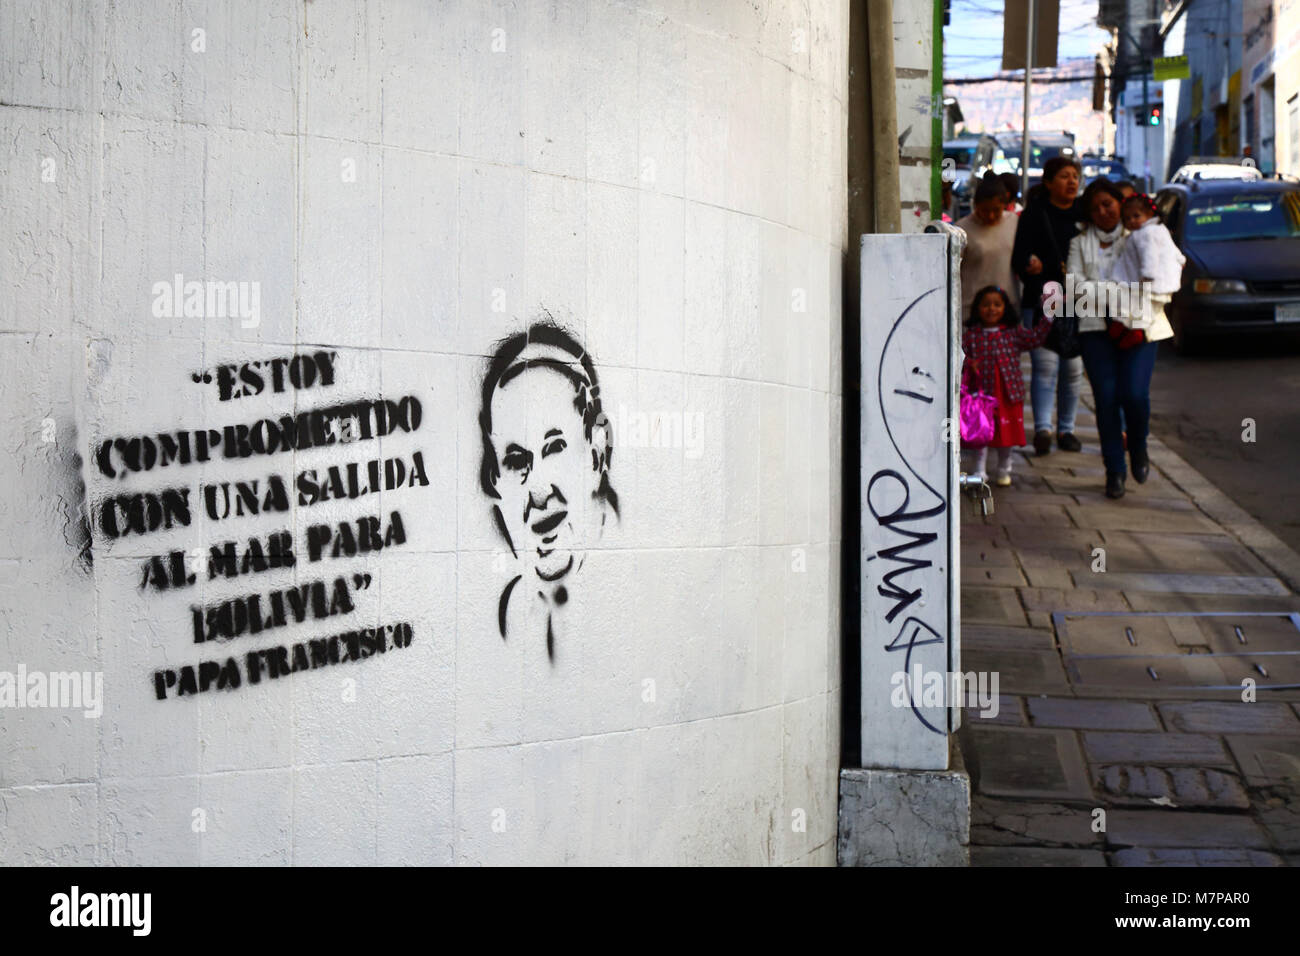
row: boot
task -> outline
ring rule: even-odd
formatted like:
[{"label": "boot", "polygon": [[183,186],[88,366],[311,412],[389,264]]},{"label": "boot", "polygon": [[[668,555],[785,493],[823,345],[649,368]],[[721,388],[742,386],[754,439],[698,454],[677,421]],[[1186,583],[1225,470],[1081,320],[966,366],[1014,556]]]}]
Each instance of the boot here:
[{"label": "boot", "polygon": [[1120,499],[1125,493],[1125,475],[1118,473],[1108,472],[1106,476],[1106,482],[1105,493],[1107,497],[1114,499]]},{"label": "boot", "polygon": [[1149,461],[1146,448],[1139,450],[1135,448],[1130,450],[1131,468],[1132,474],[1136,482],[1143,483],[1147,480],[1149,473]]}]

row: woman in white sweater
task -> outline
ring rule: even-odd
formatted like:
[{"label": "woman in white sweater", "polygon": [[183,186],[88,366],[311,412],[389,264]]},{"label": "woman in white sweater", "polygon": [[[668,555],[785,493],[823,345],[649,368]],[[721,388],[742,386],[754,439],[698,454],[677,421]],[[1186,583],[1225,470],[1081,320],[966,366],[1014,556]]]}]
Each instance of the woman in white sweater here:
[{"label": "woman in white sweater", "polygon": [[961,262],[961,285],[963,300],[962,319],[970,315],[975,292],[989,285],[1001,288],[1008,294],[1014,312],[1019,310],[1019,281],[1011,267],[1011,255],[1017,229],[1017,219],[1014,213],[1006,213],[1007,193],[997,174],[989,173],[979,182],[974,194],[972,212],[954,224],[967,233],[967,243]]},{"label": "woman in white sweater", "polygon": [[[1149,291],[1112,282],[1115,268],[1124,250],[1127,237],[1121,218],[1122,192],[1104,178],[1090,185],[1082,198],[1088,221],[1083,231],[1071,241],[1067,262],[1067,291],[1072,284],[1079,316],[1079,335],[1083,361],[1093,392],[1099,435],[1106,472],[1106,496],[1113,498],[1123,497],[1128,469],[1125,460],[1125,431],[1133,478],[1141,484],[1150,474],[1147,447],[1150,413],[1150,385],[1158,342],[1174,334],[1164,312],[1167,296],[1152,297],[1146,310],[1128,302],[1132,293],[1150,295]],[[1134,324],[1130,317],[1140,315],[1143,336],[1125,335]]]}]

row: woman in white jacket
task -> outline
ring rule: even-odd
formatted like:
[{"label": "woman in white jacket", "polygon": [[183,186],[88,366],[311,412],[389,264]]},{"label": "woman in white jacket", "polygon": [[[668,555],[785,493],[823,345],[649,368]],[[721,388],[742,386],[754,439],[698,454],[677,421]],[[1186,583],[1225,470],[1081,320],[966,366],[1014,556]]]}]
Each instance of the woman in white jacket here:
[{"label": "woman in white jacket", "polygon": [[[1082,232],[1072,240],[1067,258],[1067,273],[1077,298],[1093,306],[1079,309],[1079,335],[1083,361],[1093,392],[1098,429],[1106,473],[1105,495],[1114,499],[1124,496],[1127,470],[1125,459],[1125,431],[1134,480],[1144,483],[1150,473],[1147,447],[1150,413],[1150,385],[1158,342],[1173,335],[1164,310],[1170,296],[1150,294],[1149,290],[1111,282],[1128,238],[1121,220],[1122,192],[1113,184],[1103,179],[1090,184],[1082,199],[1089,220]],[[1135,291],[1145,308],[1128,302]],[[1113,334],[1107,327],[1117,319],[1122,321]],[[1130,330],[1141,330],[1141,336],[1127,335]]]}]

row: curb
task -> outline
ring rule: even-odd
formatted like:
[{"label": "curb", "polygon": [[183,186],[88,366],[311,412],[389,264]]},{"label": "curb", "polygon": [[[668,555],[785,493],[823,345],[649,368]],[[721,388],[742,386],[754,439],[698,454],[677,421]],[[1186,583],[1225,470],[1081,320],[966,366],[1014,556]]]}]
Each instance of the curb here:
[{"label": "curb", "polygon": [[[1162,471],[1171,482],[1188,496],[1203,513],[1226,530],[1280,577],[1294,594],[1300,594],[1300,556],[1286,544],[1206,478],[1161,440],[1149,429],[1147,441],[1149,450],[1159,452],[1159,458],[1149,453],[1150,464]],[[1086,398],[1081,389],[1080,404],[1096,415],[1090,394]]]},{"label": "curb", "polygon": [[1286,544],[1207,479],[1153,434],[1148,434],[1148,447],[1159,454],[1149,455],[1152,465],[1160,469],[1172,483],[1190,497],[1195,505],[1211,519],[1223,527],[1276,573],[1293,592],[1300,593],[1300,556]]}]

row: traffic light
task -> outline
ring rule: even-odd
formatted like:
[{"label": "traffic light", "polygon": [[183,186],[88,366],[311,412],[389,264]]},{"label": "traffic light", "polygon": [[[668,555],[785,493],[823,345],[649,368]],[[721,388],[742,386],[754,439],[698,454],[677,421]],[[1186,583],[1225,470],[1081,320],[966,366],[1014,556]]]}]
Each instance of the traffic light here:
[{"label": "traffic light", "polygon": [[1141,110],[1136,110],[1134,113],[1135,121],[1135,125],[1144,126],[1148,124],[1148,112]]},{"label": "traffic light", "polygon": [[1151,108],[1149,121],[1151,126],[1159,126],[1161,121],[1161,111],[1159,107]]}]

